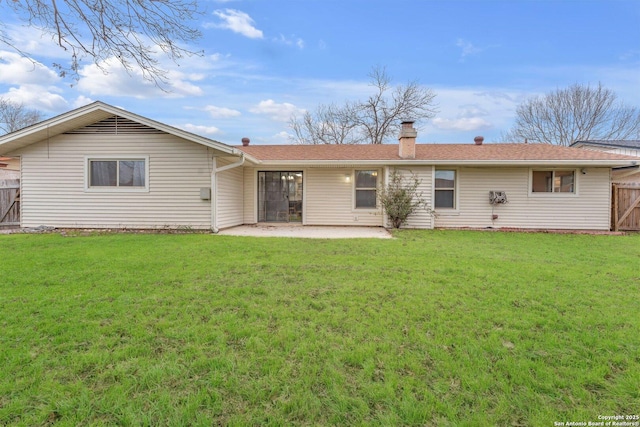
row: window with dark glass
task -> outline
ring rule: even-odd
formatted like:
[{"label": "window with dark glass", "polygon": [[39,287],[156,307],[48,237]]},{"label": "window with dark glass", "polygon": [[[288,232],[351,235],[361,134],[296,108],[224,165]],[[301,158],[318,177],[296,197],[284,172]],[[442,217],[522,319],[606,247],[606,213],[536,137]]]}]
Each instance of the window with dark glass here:
[{"label": "window with dark glass", "polygon": [[435,208],[455,208],[455,188],[456,170],[436,170],[435,175],[435,202],[434,204]]},{"label": "window with dark glass", "polygon": [[89,160],[90,177],[89,186],[92,187],[145,187],[145,160],[131,159],[133,160]]},{"label": "window with dark glass", "polygon": [[545,171],[532,171],[532,192],[563,193],[575,193],[575,170],[549,170]]},{"label": "window with dark glass", "polygon": [[355,173],[355,197],[356,199],[355,208],[367,208],[371,209],[376,208],[377,202],[377,180],[378,172],[375,170],[357,170]]}]

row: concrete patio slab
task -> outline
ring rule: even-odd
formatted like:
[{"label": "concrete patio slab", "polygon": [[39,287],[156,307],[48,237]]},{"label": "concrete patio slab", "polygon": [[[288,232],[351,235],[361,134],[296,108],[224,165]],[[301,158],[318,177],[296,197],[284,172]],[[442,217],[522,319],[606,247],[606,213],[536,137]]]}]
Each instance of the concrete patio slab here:
[{"label": "concrete patio slab", "polygon": [[392,238],[391,234],[385,229],[381,227],[360,227],[338,226],[303,226],[299,224],[256,224],[254,225],[243,225],[219,231],[218,235],[237,236],[270,237],[320,238],[326,239],[347,238],[381,238],[383,239]]}]

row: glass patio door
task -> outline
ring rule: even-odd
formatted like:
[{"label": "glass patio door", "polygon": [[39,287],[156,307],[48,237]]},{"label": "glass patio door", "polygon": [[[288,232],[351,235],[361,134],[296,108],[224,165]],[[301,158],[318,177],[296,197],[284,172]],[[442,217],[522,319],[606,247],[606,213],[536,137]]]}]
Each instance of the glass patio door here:
[{"label": "glass patio door", "polygon": [[302,207],[303,177],[301,171],[258,171],[258,222],[302,222]]}]

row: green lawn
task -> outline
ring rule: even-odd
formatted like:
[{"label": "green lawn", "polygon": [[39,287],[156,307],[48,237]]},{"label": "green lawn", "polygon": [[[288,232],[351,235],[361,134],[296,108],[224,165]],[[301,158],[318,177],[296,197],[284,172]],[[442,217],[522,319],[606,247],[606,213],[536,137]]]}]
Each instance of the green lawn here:
[{"label": "green lawn", "polygon": [[229,237],[198,234],[174,235],[124,234],[65,237],[57,234],[0,236],[0,425],[352,425],[553,426],[554,422],[597,421],[598,415],[640,415],[640,236],[605,236],[446,231],[403,231],[391,240],[321,240]]}]

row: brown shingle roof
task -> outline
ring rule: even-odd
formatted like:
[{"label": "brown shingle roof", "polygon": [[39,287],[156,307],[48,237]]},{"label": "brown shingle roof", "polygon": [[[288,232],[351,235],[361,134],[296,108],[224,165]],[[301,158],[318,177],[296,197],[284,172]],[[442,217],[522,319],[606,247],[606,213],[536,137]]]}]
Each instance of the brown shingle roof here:
[{"label": "brown shingle roof", "polygon": [[[506,143],[504,144],[416,144],[416,160],[423,161],[538,161],[550,160],[557,161],[638,160],[632,157],[595,151],[538,143]],[[262,161],[378,161],[382,160],[395,161],[407,160],[399,157],[397,144],[385,144],[383,145],[269,145],[239,146],[237,148]]]}]

